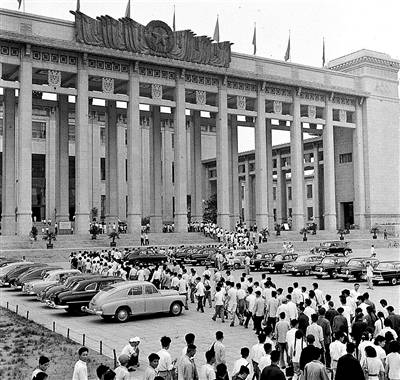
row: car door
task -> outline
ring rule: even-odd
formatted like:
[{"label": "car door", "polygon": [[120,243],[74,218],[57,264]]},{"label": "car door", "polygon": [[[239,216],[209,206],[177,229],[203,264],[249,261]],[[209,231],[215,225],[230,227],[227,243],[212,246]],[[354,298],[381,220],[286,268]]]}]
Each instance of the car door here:
[{"label": "car door", "polygon": [[155,313],[163,311],[165,311],[163,305],[162,299],[160,294],[153,284],[147,284],[144,286],[145,294],[145,312],[148,313]]},{"label": "car door", "polygon": [[129,290],[127,294],[127,300],[126,302],[130,308],[132,313],[132,315],[139,314],[143,314],[145,311],[145,297],[143,293],[143,286],[141,285],[133,285]]}]

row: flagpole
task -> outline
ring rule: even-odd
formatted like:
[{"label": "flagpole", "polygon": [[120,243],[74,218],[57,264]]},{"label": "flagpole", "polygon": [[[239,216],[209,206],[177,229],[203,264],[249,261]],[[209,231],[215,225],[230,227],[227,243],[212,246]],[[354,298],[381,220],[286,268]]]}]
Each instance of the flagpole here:
[{"label": "flagpole", "polygon": [[[289,28],[289,42],[291,39],[291,31]],[[291,53],[290,51],[289,58],[289,62],[291,62]],[[291,45],[290,48],[291,50]]]},{"label": "flagpole", "polygon": [[25,13],[25,0],[21,0],[23,1],[23,13]]}]

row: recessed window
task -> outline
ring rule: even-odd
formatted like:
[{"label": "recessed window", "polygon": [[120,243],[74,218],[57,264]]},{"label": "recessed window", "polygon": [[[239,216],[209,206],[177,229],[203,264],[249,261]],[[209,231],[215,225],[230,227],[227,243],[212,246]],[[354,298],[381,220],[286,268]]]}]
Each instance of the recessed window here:
[{"label": "recessed window", "polygon": [[343,164],[344,163],[351,163],[352,161],[352,153],[346,153],[342,154],[339,154],[339,163]]}]

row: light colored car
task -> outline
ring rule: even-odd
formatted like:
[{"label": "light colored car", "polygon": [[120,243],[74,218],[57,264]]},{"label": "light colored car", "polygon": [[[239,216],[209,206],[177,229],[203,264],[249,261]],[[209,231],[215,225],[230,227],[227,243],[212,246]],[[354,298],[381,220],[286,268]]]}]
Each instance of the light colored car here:
[{"label": "light colored car", "polygon": [[250,256],[251,257],[254,252],[255,251],[247,250],[233,250],[235,251],[227,252],[226,256],[228,261],[225,266],[236,269],[244,268],[245,266],[245,260],[246,256]]},{"label": "light colored car", "polygon": [[88,313],[101,316],[104,320],[114,318],[120,322],[126,322],[132,316],[165,312],[169,312],[172,316],[177,316],[181,314],[185,301],[185,296],[181,295],[175,290],[158,290],[152,283],[143,281],[128,281],[120,283],[114,284],[102,290],[96,295],[91,300],[88,307],[83,307],[82,310]]},{"label": "light colored car", "polygon": [[75,275],[81,274],[80,270],[74,269],[57,269],[59,270],[48,271],[42,280],[36,280],[28,282],[23,286],[23,292],[27,294],[32,295],[36,294],[37,295],[44,289],[48,286],[54,284],[58,283],[62,283],[69,277]]}]

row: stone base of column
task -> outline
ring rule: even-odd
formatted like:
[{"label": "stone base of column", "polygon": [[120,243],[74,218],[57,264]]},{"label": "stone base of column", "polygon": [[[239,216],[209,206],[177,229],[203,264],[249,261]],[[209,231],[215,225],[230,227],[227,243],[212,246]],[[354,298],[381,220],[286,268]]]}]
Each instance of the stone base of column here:
[{"label": "stone base of column", "polygon": [[336,214],[325,214],[324,217],[324,224],[325,230],[330,231],[336,231],[337,227],[337,223]]},{"label": "stone base of column", "polygon": [[359,227],[360,230],[365,230],[367,226],[364,214],[355,214],[354,217],[354,224]]},{"label": "stone base of column", "polygon": [[77,214],[75,215],[74,234],[80,235],[89,234],[89,214]]},{"label": "stone base of column", "polygon": [[32,222],[31,213],[18,213],[17,216],[17,234],[20,236],[28,236],[31,230],[32,226]]},{"label": "stone base of column", "polygon": [[269,218],[268,214],[258,214],[257,213],[256,218],[257,229],[260,231],[265,228],[269,226]]},{"label": "stone base of column", "polygon": [[2,236],[12,236],[16,234],[16,230],[15,215],[4,215],[3,213],[2,218],[2,224],[1,222],[2,228],[2,232],[1,230]]},{"label": "stone base of column", "polygon": [[183,233],[188,231],[187,226],[187,215],[185,214],[175,214],[174,224],[175,226],[175,232]]},{"label": "stone base of column", "polygon": [[304,214],[293,214],[292,217],[292,230],[297,232],[298,231],[305,227],[305,219]]},{"label": "stone base of column", "polygon": [[203,215],[192,215],[191,218],[192,223],[195,222],[201,223],[203,220]]},{"label": "stone base of column", "polygon": [[270,214],[268,218],[268,225],[269,231],[274,231],[275,227],[275,225],[274,216]]},{"label": "stone base of column", "polygon": [[239,219],[239,215],[231,215],[230,218],[230,230],[233,231],[235,230],[236,224]]},{"label": "stone base of column", "polygon": [[61,215],[57,215],[56,220],[57,222],[64,221],[69,221],[69,216],[68,214],[65,214]]},{"label": "stone base of column", "polygon": [[151,216],[150,218],[150,222],[151,232],[162,232],[163,225],[163,221],[162,216]]},{"label": "stone base of column", "polygon": [[128,214],[127,217],[127,230],[128,234],[132,234],[136,236],[136,233],[139,237],[140,236],[141,230],[141,216],[136,214]]},{"label": "stone base of column", "polygon": [[217,224],[224,229],[230,231],[230,215],[228,214],[218,214],[217,217]]},{"label": "stone base of column", "polygon": [[118,222],[118,217],[113,215],[109,215],[105,217],[105,222],[108,226],[108,223],[111,223],[111,226],[114,222],[117,226]]}]

